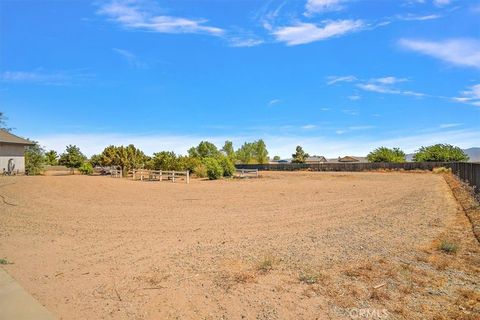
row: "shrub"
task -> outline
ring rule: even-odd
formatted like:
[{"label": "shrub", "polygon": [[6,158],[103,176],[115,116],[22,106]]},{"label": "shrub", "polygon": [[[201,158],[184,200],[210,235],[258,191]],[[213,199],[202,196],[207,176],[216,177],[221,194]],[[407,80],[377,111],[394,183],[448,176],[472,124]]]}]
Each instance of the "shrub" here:
[{"label": "shrub", "polygon": [[450,173],[452,172],[451,168],[439,167],[435,167],[437,168],[433,168],[432,172],[437,174],[446,173]]},{"label": "shrub", "polygon": [[443,240],[439,245],[438,249],[439,248],[442,251],[446,253],[450,253],[451,254],[456,253],[458,249],[458,245],[452,242],[445,240]]},{"label": "shrub", "polygon": [[199,178],[203,178],[207,177],[207,168],[205,164],[201,163],[199,163],[194,169],[193,171],[195,175]]},{"label": "shrub", "polygon": [[266,273],[272,270],[273,268],[274,262],[274,258],[269,256],[266,256],[268,257],[264,257],[261,261],[260,260],[257,266],[257,269],[259,272]]},{"label": "shrub", "polygon": [[85,175],[89,175],[93,174],[93,166],[88,162],[84,162],[79,168],[80,173]]},{"label": "shrub", "polygon": [[236,170],[236,169],[232,161],[227,157],[224,156],[220,158],[219,163],[221,166],[223,170],[223,176],[225,177],[229,177],[233,176]]},{"label": "shrub", "polygon": [[207,171],[207,175],[210,180],[215,180],[221,178],[223,175],[223,169],[218,160],[214,158],[210,157],[204,159],[204,163],[206,167]]}]

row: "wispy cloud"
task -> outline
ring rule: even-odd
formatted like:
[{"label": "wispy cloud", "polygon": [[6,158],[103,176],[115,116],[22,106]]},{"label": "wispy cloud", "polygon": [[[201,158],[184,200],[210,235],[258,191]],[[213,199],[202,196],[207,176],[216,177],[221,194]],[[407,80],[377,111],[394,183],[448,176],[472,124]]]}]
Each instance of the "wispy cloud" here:
[{"label": "wispy cloud", "polygon": [[399,42],[400,46],[406,49],[413,51],[439,59],[445,62],[457,65],[469,67],[480,68],[480,41],[473,39],[451,39],[439,41],[420,40],[410,39],[401,39]]},{"label": "wispy cloud", "polygon": [[462,123],[446,123],[444,124],[440,124],[439,127],[440,128],[442,129],[451,128],[457,127],[462,125]]},{"label": "wispy cloud", "polygon": [[312,124],[308,124],[303,126],[302,125],[302,129],[309,130],[314,129],[318,126]]},{"label": "wispy cloud", "polygon": [[394,84],[402,82],[409,81],[405,78],[398,78],[393,76],[389,76],[387,77],[375,78],[370,81],[375,82],[386,85],[389,85]]},{"label": "wispy cloud", "polygon": [[232,37],[229,39],[229,43],[231,47],[252,47],[260,45],[264,43],[264,40],[255,38],[244,38],[236,37]]},{"label": "wispy cloud", "polygon": [[331,11],[335,11],[343,9],[343,4],[346,0],[307,0],[305,7],[306,10],[305,15],[310,16],[314,14],[326,12]]},{"label": "wispy cloud", "polygon": [[348,75],[346,76],[328,76],[327,79],[327,84],[330,85],[340,82],[352,82],[357,80],[356,76]]},{"label": "wispy cloud", "polygon": [[93,75],[86,73],[81,70],[67,71],[55,71],[51,72],[41,69],[37,69],[32,71],[5,71],[0,74],[0,81],[11,83],[26,83],[42,85],[63,86],[72,85],[77,84],[92,78]]},{"label": "wispy cloud", "polygon": [[354,101],[360,100],[361,98],[361,96],[359,95],[352,95],[347,97],[349,98],[347,99]]},{"label": "wispy cloud", "polygon": [[426,96],[426,94],[408,90],[402,90],[394,88],[391,87],[383,84],[369,83],[359,83],[361,84],[357,84],[357,87],[363,90],[373,92],[387,94],[394,94],[401,95],[418,97],[422,97]]},{"label": "wispy cloud", "polygon": [[443,17],[443,15],[437,14],[418,15],[414,14],[408,14],[404,15],[399,15],[395,16],[396,21],[397,20],[404,21],[423,21],[434,20],[439,19]]},{"label": "wispy cloud", "polygon": [[305,44],[317,41],[325,40],[330,38],[339,36],[358,31],[365,28],[365,23],[361,20],[338,20],[334,21],[326,21],[320,26],[313,23],[297,23],[295,25],[277,28],[273,33],[277,41],[284,42],[290,46]]},{"label": "wispy cloud", "polygon": [[433,0],[434,5],[441,7],[444,6],[451,4],[452,0]]},{"label": "wispy cloud", "polygon": [[129,51],[124,49],[114,48],[112,50],[126,60],[128,64],[132,67],[137,68],[146,68],[147,65],[143,62],[138,59],[136,55]]},{"label": "wispy cloud", "polygon": [[195,33],[206,34],[216,36],[222,36],[225,32],[222,28],[205,25],[209,21],[205,19],[193,19],[164,15],[157,15],[146,8],[142,7],[142,2],[135,0],[125,0],[121,1],[110,1],[101,5],[97,13],[103,15],[116,22],[126,28],[162,33]]},{"label": "wispy cloud", "polygon": [[453,100],[458,102],[472,104],[470,105],[479,106],[480,108],[480,84],[478,84],[472,86],[466,90],[461,92],[459,97],[455,97],[453,99]]},{"label": "wispy cloud", "polygon": [[281,101],[280,99],[273,99],[268,102],[268,106],[273,106],[278,104],[282,102]]}]

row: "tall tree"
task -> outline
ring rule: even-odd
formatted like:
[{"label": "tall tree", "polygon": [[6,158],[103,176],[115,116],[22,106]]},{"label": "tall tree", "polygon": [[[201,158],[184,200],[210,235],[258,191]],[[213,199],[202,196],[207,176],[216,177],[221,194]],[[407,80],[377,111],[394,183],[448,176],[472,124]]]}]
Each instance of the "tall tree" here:
[{"label": "tall tree", "polygon": [[369,162],[390,162],[388,163],[397,162],[405,162],[406,160],[406,156],[404,152],[398,148],[389,149],[389,148],[384,147],[380,147],[370,152],[367,156],[367,158]]},{"label": "tall tree", "polygon": [[261,164],[268,163],[268,153],[265,142],[261,139],[257,140],[259,141],[254,142],[254,150],[255,156],[257,163]]},{"label": "tall tree", "polygon": [[468,156],[461,148],[447,144],[438,144],[426,147],[423,146],[414,154],[413,161],[417,161],[419,162],[424,161],[433,162],[431,161],[445,162],[466,161],[470,160]]},{"label": "tall tree", "polygon": [[72,173],[75,168],[79,168],[86,160],[87,159],[86,157],[80,150],[76,145],[68,145],[65,152],[61,154],[60,158],[59,159],[59,164],[64,165],[68,168],[72,168]]},{"label": "tall tree", "polygon": [[250,163],[254,156],[255,147],[253,143],[246,142],[237,150],[236,155],[236,159],[240,161],[241,163],[246,164]]},{"label": "tall tree", "polygon": [[297,146],[296,148],[296,152],[293,154],[292,155],[293,160],[291,161],[294,163],[305,163],[306,159],[309,157],[308,153],[305,153],[305,152],[301,146]]},{"label": "tall tree", "polygon": [[160,151],[162,152],[154,153],[152,158],[151,161],[152,165],[155,170],[179,170],[178,165],[177,157],[175,153],[172,151],[173,152],[164,151]]},{"label": "tall tree", "polygon": [[25,151],[25,170],[28,175],[37,175],[42,172],[45,161],[44,151],[37,142],[34,142],[34,145],[27,147]]},{"label": "tall tree", "polygon": [[121,146],[113,146],[113,145],[106,147],[100,156],[101,158],[101,164],[104,166],[111,166],[120,167],[124,175],[127,175],[128,171],[134,169],[142,168],[147,164],[148,158],[142,151],[131,144],[127,147]]},{"label": "tall tree", "polygon": [[11,131],[11,128],[7,127],[7,117],[6,117],[4,112],[0,112],[0,130],[3,130],[9,132]]},{"label": "tall tree", "polygon": [[215,157],[219,156],[220,153],[216,146],[212,143],[207,141],[201,141],[197,147],[193,147],[188,150],[188,152],[189,156],[193,157],[202,158],[211,157]]},{"label": "tall tree", "polygon": [[58,164],[58,154],[56,151],[52,150],[51,150],[45,153],[45,164],[53,166]]},{"label": "tall tree", "polygon": [[222,150],[225,154],[231,161],[235,161],[235,152],[234,150],[232,141],[230,141],[226,140],[224,145],[222,149]]}]

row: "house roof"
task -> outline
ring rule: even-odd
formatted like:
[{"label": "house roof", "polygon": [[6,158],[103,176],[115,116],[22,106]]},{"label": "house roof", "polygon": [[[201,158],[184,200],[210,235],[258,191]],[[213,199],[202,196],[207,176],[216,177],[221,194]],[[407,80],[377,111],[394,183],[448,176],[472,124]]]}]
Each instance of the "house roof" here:
[{"label": "house roof", "polygon": [[16,144],[25,145],[34,145],[34,143],[30,141],[17,136],[10,133],[4,130],[0,129],[0,143]]},{"label": "house roof", "polygon": [[321,156],[313,156],[306,158],[305,161],[308,162],[327,162],[327,159],[325,157]]}]

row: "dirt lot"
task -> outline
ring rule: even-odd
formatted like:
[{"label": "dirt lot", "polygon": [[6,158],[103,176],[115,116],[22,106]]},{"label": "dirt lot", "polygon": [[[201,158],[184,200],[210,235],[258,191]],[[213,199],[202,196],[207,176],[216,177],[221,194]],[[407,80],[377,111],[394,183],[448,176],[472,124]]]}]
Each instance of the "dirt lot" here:
[{"label": "dirt lot", "polygon": [[[0,257],[11,263],[2,266],[45,306],[62,319],[411,319],[478,319],[480,308],[480,250],[467,219],[459,207],[442,175],[421,173],[264,173],[260,179],[221,181],[192,181],[189,185],[181,183],[132,181],[102,177],[68,176],[26,177],[0,177]],[[458,251],[446,252],[439,250],[439,242],[449,240]]]}]

